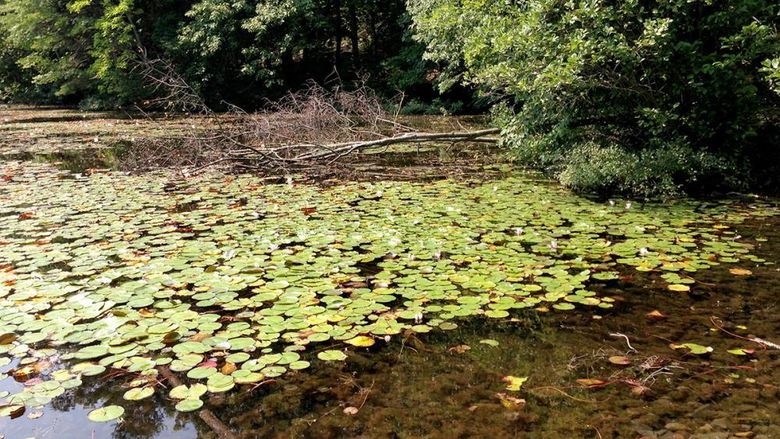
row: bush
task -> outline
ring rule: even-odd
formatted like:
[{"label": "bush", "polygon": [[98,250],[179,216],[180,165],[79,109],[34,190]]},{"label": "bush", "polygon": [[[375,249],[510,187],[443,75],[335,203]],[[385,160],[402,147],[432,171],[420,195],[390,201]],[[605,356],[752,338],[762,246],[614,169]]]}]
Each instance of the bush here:
[{"label": "bush", "polygon": [[449,64],[445,72],[507,101],[506,109],[498,112],[504,131],[504,143],[520,162],[547,170],[568,186],[583,192],[621,192],[640,196],[671,195],[702,190],[738,189],[767,183],[767,177],[780,175],[777,155],[780,91],[778,87],[780,42],[777,31],[779,3],[767,0],[577,1],[546,0],[496,1],[417,0],[410,3],[418,38],[428,45],[427,58]]}]

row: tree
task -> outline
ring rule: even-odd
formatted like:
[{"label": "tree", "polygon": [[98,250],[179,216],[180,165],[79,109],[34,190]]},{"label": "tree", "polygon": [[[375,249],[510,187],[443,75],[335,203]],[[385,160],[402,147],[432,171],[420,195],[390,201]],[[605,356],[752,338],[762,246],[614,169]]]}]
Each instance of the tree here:
[{"label": "tree", "polygon": [[20,56],[15,63],[19,68],[30,72],[32,85],[45,94],[52,94],[57,97],[82,96],[94,88],[89,72],[85,67],[89,65],[90,36],[88,32],[89,24],[83,18],[70,14],[67,9],[67,2],[52,0],[15,0],[0,3],[0,27],[4,31],[7,50]]},{"label": "tree", "polygon": [[505,142],[521,162],[546,169],[577,190],[608,192],[621,191],[638,195],[675,194],[684,189],[740,188],[760,176],[768,153],[778,154],[772,143],[778,140],[778,94],[770,88],[777,80],[776,61],[780,48],[777,30],[779,5],[775,2],[758,0],[582,1],[544,0],[411,0],[409,6],[414,19],[417,38],[428,47],[426,58],[446,64],[447,84],[465,81],[507,101],[509,109],[502,112]]}]

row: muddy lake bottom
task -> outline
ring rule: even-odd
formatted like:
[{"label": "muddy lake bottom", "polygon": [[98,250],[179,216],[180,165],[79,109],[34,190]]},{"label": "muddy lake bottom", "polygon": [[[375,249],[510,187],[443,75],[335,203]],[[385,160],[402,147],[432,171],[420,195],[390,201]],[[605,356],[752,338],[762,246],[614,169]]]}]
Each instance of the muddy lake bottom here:
[{"label": "muddy lake bottom", "polygon": [[[310,368],[204,397],[205,407],[240,438],[442,438],[697,438],[701,439],[780,438],[780,351],[753,341],[753,337],[780,344],[780,271],[776,265],[742,265],[753,273],[736,277],[725,264],[695,273],[696,288],[689,292],[670,292],[656,274],[620,268],[620,278],[594,288],[616,299],[613,308],[582,312],[557,312],[546,307],[514,311],[505,320],[474,316],[457,320],[458,328],[421,333],[407,332],[382,340],[368,348],[352,348],[345,362],[313,362]],[[195,412],[179,413],[165,390],[139,401],[123,400],[128,373],[117,370],[98,377],[83,377],[84,385],[65,392],[40,409],[27,409],[15,419],[0,416],[0,439],[46,438],[215,438],[219,436]],[[770,262],[780,262],[780,217],[752,218],[734,228],[743,239],[761,238],[751,253]],[[86,420],[90,410],[113,403],[126,409],[120,421],[93,423]],[[712,348],[712,352],[697,356],[669,346],[688,341]],[[25,384],[10,376],[0,380],[0,391],[18,392]],[[506,376],[528,378],[519,391],[507,390]],[[104,162],[76,155],[78,166],[97,167]],[[336,342],[313,346],[312,353],[342,346]],[[0,367],[0,373],[12,373],[18,363]],[[171,389],[172,384],[160,381],[158,388]],[[736,349],[746,350],[747,356],[727,352]],[[49,152],[52,159],[67,157]]]}]

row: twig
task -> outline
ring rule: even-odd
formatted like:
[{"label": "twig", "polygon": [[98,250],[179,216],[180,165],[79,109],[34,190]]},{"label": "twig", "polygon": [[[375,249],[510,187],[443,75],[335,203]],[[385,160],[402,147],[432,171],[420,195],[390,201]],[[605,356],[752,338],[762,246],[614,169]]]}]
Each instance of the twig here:
[{"label": "twig", "polygon": [[364,392],[365,394],[362,402],[358,408],[358,411],[362,409],[366,402],[368,397],[370,394],[375,384],[375,380],[372,380],[372,383],[370,387]]},{"label": "twig", "polygon": [[780,345],[774,343],[757,337],[744,337],[726,330],[723,325],[718,323],[719,319],[715,316],[711,316],[710,319],[711,323],[719,330],[733,337],[752,342],[757,343],[765,349],[769,347],[780,350]]},{"label": "twig", "polygon": [[630,343],[630,339],[625,334],[619,333],[610,333],[609,335],[613,337],[620,337],[624,338],[628,347],[632,352],[636,353],[640,352],[639,351],[633,348]]},{"label": "twig", "polygon": [[529,389],[530,392],[541,390],[552,390],[557,392],[571,399],[579,402],[588,403],[599,403],[604,402],[611,398],[611,396],[602,401],[581,399],[573,396],[560,389],[556,387],[550,386],[542,386]]}]

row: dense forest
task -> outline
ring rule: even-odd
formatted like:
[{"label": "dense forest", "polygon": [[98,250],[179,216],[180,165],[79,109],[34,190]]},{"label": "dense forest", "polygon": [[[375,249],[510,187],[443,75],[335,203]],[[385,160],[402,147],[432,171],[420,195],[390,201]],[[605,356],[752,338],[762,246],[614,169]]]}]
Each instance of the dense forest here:
[{"label": "dense forest", "polygon": [[434,88],[435,65],[423,60],[424,46],[412,39],[411,20],[403,0],[369,0],[201,1],[91,0],[64,1],[14,0],[0,2],[0,24],[2,39],[2,70],[0,74],[0,97],[14,101],[77,104],[86,109],[98,109],[142,103],[154,93],[143,80],[138,63],[141,50],[150,58],[169,61],[215,109],[224,109],[226,103],[255,109],[288,90],[299,88],[309,80],[325,83],[365,81],[388,98],[404,92],[409,111],[430,111],[460,110],[464,102],[471,104],[469,94],[456,91],[443,98]]},{"label": "dense forest", "polygon": [[367,84],[389,100],[402,95],[406,113],[469,113],[490,111],[503,129],[502,142],[520,163],[543,169],[576,190],[649,196],[721,190],[769,189],[778,187],[780,96],[780,6],[772,0],[569,1],[555,0],[281,0],[189,1],[105,0],[1,0],[0,5],[0,99],[9,102],[68,104],[94,109],[141,105],[160,92],[145,81],[139,59],[165,60],[215,109],[224,109],[228,104],[254,109],[312,80],[322,84]]}]

